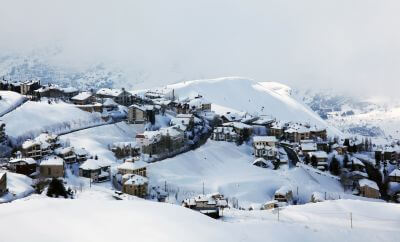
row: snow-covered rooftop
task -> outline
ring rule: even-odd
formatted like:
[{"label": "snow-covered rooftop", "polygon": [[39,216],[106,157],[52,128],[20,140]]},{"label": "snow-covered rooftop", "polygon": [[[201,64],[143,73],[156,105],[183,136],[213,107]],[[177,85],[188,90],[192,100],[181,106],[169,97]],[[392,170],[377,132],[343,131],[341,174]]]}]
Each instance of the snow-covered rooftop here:
[{"label": "snow-covered rooftop", "polygon": [[379,188],[377,184],[375,184],[377,183],[373,181],[368,179],[360,179],[358,182],[360,187],[368,186],[369,187],[374,189],[379,190]]},{"label": "snow-covered rooftop", "polygon": [[72,100],[81,101],[86,100],[92,96],[93,94],[90,92],[82,92],[80,93],[75,96],[71,98]]},{"label": "snow-covered rooftop", "polygon": [[129,170],[134,170],[143,168],[147,167],[148,163],[145,162],[141,160],[137,160],[139,161],[131,162],[125,162],[121,164],[116,168],[120,169]]},{"label": "snow-covered rooftop", "polygon": [[60,165],[60,166],[64,165],[64,160],[61,158],[57,156],[51,156],[41,161],[40,165],[42,166],[43,165]]},{"label": "snow-covered rooftop", "polygon": [[123,92],[123,90],[119,89],[101,88],[103,89],[99,89],[96,94],[98,95],[111,96],[116,97],[122,94]]},{"label": "snow-covered rooftop", "polygon": [[8,162],[11,163],[15,163],[24,162],[28,164],[37,164],[37,162],[32,158],[15,158],[17,159],[12,159]]},{"label": "snow-covered rooftop", "polygon": [[269,142],[267,143],[273,142],[277,142],[277,140],[275,136],[254,136],[253,138],[253,142]]},{"label": "snow-covered rooftop", "polygon": [[128,185],[143,185],[147,183],[148,183],[148,178],[138,175],[134,174],[132,174],[128,180],[123,184]]}]

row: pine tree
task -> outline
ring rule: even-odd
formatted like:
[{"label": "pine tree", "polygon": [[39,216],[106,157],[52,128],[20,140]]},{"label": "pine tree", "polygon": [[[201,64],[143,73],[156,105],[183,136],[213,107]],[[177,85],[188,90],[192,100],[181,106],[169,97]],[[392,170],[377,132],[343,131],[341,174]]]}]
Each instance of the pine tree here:
[{"label": "pine tree", "polygon": [[332,174],[337,176],[340,175],[340,166],[339,161],[335,158],[337,157],[333,156],[332,161],[331,161],[329,169]]},{"label": "pine tree", "polygon": [[311,158],[311,163],[313,167],[317,167],[318,163],[316,156],[313,155]]},{"label": "pine tree", "polygon": [[343,160],[343,163],[344,167],[348,168],[346,167],[348,167],[349,159],[348,155],[346,153]]}]

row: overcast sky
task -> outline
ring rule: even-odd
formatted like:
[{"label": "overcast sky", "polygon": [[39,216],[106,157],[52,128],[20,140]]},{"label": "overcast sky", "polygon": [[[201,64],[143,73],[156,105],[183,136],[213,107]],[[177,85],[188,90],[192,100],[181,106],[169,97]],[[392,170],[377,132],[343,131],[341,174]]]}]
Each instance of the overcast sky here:
[{"label": "overcast sky", "polygon": [[72,68],[81,68],[94,63],[103,62],[123,69],[136,81],[142,77],[149,84],[172,83],[181,80],[227,76],[245,76],[260,81],[279,81],[295,87],[315,85],[320,88],[349,89],[353,92],[386,94],[396,96],[400,89],[400,0],[333,0],[329,1],[315,0],[196,0],[132,0],[128,1],[72,0],[59,1],[53,0],[1,0],[0,15],[0,49],[1,53],[17,51],[21,53],[46,46],[60,46],[63,52],[53,61]]}]

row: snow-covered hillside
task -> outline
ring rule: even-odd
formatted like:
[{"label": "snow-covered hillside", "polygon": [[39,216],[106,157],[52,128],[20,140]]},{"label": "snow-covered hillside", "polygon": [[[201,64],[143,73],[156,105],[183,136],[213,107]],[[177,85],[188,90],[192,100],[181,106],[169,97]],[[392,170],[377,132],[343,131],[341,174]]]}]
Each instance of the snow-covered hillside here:
[{"label": "snow-covered hillside", "polygon": [[[177,242],[230,241],[234,242],[245,241],[253,242],[264,241],[297,241],[300,237],[302,241],[396,241],[399,233],[398,220],[400,214],[397,205],[368,202],[345,200],[334,201],[290,207],[280,211],[280,222],[277,221],[277,215],[270,211],[245,211],[231,210],[225,211],[226,217],[224,222],[215,220],[183,207],[168,204],[136,200],[128,201],[113,201],[77,199],[76,200],[54,199],[38,197],[2,205],[0,207],[0,215],[1,239],[8,242],[33,241],[51,242],[104,241],[153,241],[161,242],[166,241]],[[349,212],[353,212],[353,229],[350,229]],[[16,228],[24,233],[16,233]]]},{"label": "snow-covered hillside", "polygon": [[168,92],[174,91],[176,96],[179,98],[200,94],[215,105],[214,109],[218,114],[228,108],[243,112],[255,113],[272,115],[280,120],[308,122],[321,127],[327,127],[331,135],[340,135],[340,131],[332,127],[325,122],[316,114],[310,109],[298,101],[291,97],[291,89],[287,86],[279,83],[271,82],[258,82],[250,79],[237,77],[224,78],[201,80],[188,81],[167,86],[163,91]]},{"label": "snow-covered hillside", "polygon": [[350,95],[338,93],[332,90],[295,90],[294,97],[303,102],[324,118],[326,122],[336,127],[348,135],[359,135],[373,138],[375,142],[382,143],[396,139],[400,139],[400,131],[398,127],[400,126],[400,100],[374,97],[348,96]]},{"label": "snow-covered hillside", "polygon": [[87,126],[95,123],[99,123],[103,122],[99,113],[91,113],[83,111],[75,107],[74,105],[65,103],[61,101],[48,103],[47,101],[37,102],[29,101],[18,108],[2,117],[2,119],[6,124],[6,134],[14,138],[33,137],[44,131],[48,131],[56,133]]},{"label": "snow-covered hillside", "polygon": [[205,145],[200,148],[175,157],[151,164],[148,169],[151,184],[163,187],[165,181],[172,194],[178,193],[178,201],[202,192],[202,186],[204,181],[205,193],[219,192],[225,196],[237,198],[242,206],[247,207],[254,203],[263,203],[273,199],[274,193],[282,186],[287,186],[291,188],[301,203],[309,202],[313,192],[327,192],[328,198],[335,199],[346,197],[360,199],[362,198],[343,193],[343,189],[339,181],[328,176],[320,175],[312,171],[305,170],[301,167],[297,167],[293,169],[287,169],[287,165],[282,165],[281,169],[275,170],[260,168],[252,165],[254,158],[251,153],[251,147],[245,145],[237,146],[235,144],[224,142],[208,141]]},{"label": "snow-covered hillside", "polygon": [[107,125],[84,130],[75,132],[70,134],[60,136],[60,139],[64,142],[69,142],[71,146],[78,148],[85,148],[93,156],[97,155],[100,159],[104,159],[110,162],[114,162],[115,158],[114,154],[110,151],[109,147],[116,142],[133,142],[136,134],[137,130],[133,125],[129,125],[123,122]]},{"label": "snow-covered hillside", "polygon": [[23,102],[25,98],[19,94],[15,92],[7,91],[0,91],[0,98],[1,96],[0,103],[0,116],[2,116],[8,112],[12,110]]}]

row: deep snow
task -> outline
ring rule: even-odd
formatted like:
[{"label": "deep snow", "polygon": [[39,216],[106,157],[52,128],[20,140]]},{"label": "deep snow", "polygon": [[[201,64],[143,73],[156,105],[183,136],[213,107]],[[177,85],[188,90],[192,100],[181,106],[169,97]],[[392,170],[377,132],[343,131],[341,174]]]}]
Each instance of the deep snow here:
[{"label": "deep snow", "polygon": [[[347,200],[331,201],[321,203],[298,206],[292,206],[280,211],[280,222],[277,221],[277,214],[270,210],[266,211],[252,211],[224,210],[225,222],[212,219],[194,211],[179,206],[140,200],[122,201],[115,201],[78,199],[74,200],[45,198],[38,196],[33,196],[29,198],[0,206],[0,217],[1,239],[8,242],[32,241],[51,242],[64,242],[84,241],[88,242],[117,241],[169,241],[174,242],[235,241],[298,241],[364,241],[396,241],[400,231],[398,219],[400,215],[399,205]],[[350,228],[350,212],[353,212],[353,229]]]}]

